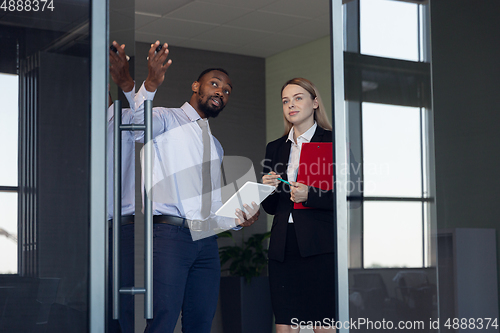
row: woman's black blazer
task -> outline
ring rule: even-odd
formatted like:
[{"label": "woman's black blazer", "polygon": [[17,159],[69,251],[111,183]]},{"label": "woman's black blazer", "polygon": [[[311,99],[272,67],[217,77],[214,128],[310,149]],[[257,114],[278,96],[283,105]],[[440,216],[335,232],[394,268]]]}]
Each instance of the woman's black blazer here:
[{"label": "woman's black blazer", "polygon": [[[293,209],[293,203],[290,199],[290,187],[281,181],[275,192],[263,201],[262,206],[267,213],[274,216],[271,232],[271,237],[268,255],[270,259],[284,261],[287,226],[290,212],[292,212],[299,250],[302,257],[334,252],[333,202],[333,191],[321,192],[314,188],[309,187],[308,199],[305,205],[315,209]],[[287,166],[292,142],[287,141],[287,135],[267,144],[263,173],[264,174],[274,171],[287,181]],[[310,142],[332,142],[332,132],[323,129],[318,126]]]}]

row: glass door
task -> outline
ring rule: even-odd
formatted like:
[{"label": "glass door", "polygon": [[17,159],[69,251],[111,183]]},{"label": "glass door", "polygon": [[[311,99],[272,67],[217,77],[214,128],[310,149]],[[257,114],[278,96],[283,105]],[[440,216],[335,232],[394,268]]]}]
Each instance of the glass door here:
[{"label": "glass door", "polygon": [[[94,269],[91,264],[91,252],[100,248],[94,241],[95,223],[100,223],[104,231],[104,207],[100,209],[91,198],[99,199],[99,193],[105,190],[91,186],[91,178],[104,174],[104,163],[102,169],[92,164],[97,147],[90,145],[93,139],[100,139],[92,114],[99,106],[95,103],[100,97],[91,89],[99,79],[103,90],[100,107],[103,121],[105,106],[105,73],[100,77],[91,75],[100,60],[102,71],[105,67],[105,57],[97,61],[95,43],[98,38],[105,45],[106,7],[97,5],[91,7],[91,1],[76,1],[28,0],[22,1],[2,1],[0,8],[2,51],[0,55],[1,117],[0,207],[2,215],[0,222],[0,247],[2,256],[0,266],[0,332],[88,332],[91,326],[90,303],[97,304],[91,292],[99,285],[98,281],[90,283]],[[97,27],[91,18],[99,11],[103,18]],[[100,216],[99,210],[103,213],[100,221],[90,217]]]}]

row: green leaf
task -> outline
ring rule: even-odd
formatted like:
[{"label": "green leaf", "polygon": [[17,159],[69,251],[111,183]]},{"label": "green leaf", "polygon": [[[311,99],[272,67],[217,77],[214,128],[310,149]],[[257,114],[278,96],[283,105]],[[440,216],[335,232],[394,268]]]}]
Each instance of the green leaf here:
[{"label": "green leaf", "polygon": [[[249,283],[253,277],[260,276],[268,261],[267,256],[268,251],[262,243],[271,236],[271,232],[267,232],[265,233],[252,235],[248,240],[240,245],[235,244],[234,246],[224,246],[219,249],[220,258],[222,266],[229,263],[229,268],[224,269],[225,271],[229,270],[231,276],[241,276],[245,278],[246,283]],[[219,237],[231,237],[234,242],[233,234],[227,231],[219,234]]]}]

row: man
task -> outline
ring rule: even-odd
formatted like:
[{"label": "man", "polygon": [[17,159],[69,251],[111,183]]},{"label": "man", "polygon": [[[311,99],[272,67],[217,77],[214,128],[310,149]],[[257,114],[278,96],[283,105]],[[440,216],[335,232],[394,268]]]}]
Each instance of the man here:
[{"label": "man", "polygon": [[[122,195],[121,220],[120,275],[120,287],[130,287],[134,285],[134,225],[135,203],[135,136],[133,132],[125,131],[122,134]],[[132,295],[120,295],[120,321],[112,320],[112,250],[111,246],[112,242],[113,204],[113,155],[114,111],[110,94],[107,116],[108,123],[107,128],[107,208],[109,231],[109,256],[108,267],[109,271],[108,304],[108,333],[134,333],[134,300]],[[131,79],[124,49],[125,45],[118,45],[115,41],[113,45],[118,49],[118,54],[110,50],[109,57],[111,78],[122,88],[128,100],[133,100],[135,92],[129,85]],[[124,125],[133,123],[133,114],[131,109],[122,109],[121,121]]]},{"label": "man", "polygon": [[[181,309],[183,333],[209,333],[217,305],[220,279],[220,265],[217,242],[213,229],[239,228],[253,224],[259,216],[258,206],[246,207],[250,217],[238,210],[236,220],[217,217],[213,213],[222,205],[220,195],[221,166],[223,151],[220,144],[210,132],[208,118],[215,117],[225,108],[232,90],[232,82],[224,69],[209,69],[201,73],[191,87],[192,93],[190,100],[180,108],[153,108],[154,161],[153,166],[153,181],[156,185],[155,189],[147,189],[148,199],[153,201],[154,242],[153,259],[153,319],[148,321],[145,332],[173,332]],[[150,48],[148,62],[148,77],[135,97],[134,122],[140,124],[144,118],[143,100],[152,100],[158,87],[163,83],[166,71],[173,61],[168,60],[168,45],[164,44],[159,52],[154,52],[160,44],[157,40]],[[130,87],[134,84],[129,78],[121,80],[123,86]],[[139,132],[138,139],[143,139],[143,133]],[[210,189],[206,190],[207,182]]]}]

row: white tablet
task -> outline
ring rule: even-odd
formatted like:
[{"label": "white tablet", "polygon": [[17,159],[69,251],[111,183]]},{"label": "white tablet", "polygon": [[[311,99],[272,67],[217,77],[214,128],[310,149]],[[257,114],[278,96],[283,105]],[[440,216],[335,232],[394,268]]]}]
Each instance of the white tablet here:
[{"label": "white tablet", "polygon": [[251,203],[254,202],[258,205],[274,191],[276,187],[268,185],[252,182],[249,181],[244,184],[236,193],[231,196],[215,214],[219,216],[229,217],[232,218],[236,218],[235,212],[238,208],[246,212],[242,204],[248,204],[251,208]]}]

